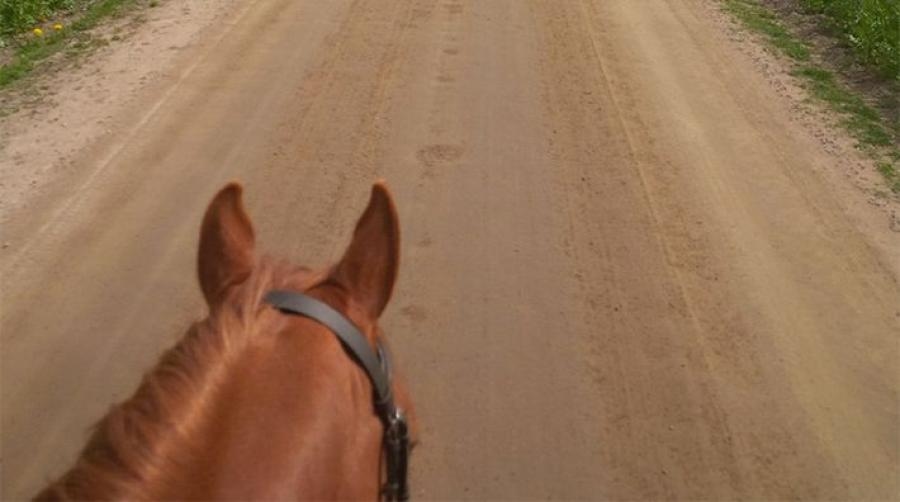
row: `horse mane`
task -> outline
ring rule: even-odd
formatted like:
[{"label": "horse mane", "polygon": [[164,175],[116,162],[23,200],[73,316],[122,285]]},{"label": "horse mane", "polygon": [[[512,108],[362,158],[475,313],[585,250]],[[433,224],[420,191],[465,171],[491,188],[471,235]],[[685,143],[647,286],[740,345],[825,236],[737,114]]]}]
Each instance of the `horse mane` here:
[{"label": "horse mane", "polygon": [[[113,407],[106,417],[97,423],[75,466],[68,472],[41,492],[35,500],[138,499],[152,498],[151,487],[183,469],[178,462],[190,447],[192,433],[211,407],[216,390],[222,383],[230,365],[254,337],[274,333],[277,317],[273,310],[262,307],[262,296],[270,289],[281,287],[291,271],[286,265],[262,259],[247,281],[235,291],[233,296],[206,319],[193,324],[179,342],[163,354],[155,368],[145,375],[136,393],[129,399]],[[324,280],[324,274],[314,274],[313,282]]]}]

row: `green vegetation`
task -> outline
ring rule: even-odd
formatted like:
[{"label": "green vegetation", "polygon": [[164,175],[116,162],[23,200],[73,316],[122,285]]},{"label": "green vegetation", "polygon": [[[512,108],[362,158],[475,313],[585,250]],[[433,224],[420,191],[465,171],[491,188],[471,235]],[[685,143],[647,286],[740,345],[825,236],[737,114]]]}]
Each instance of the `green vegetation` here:
[{"label": "green vegetation", "polygon": [[[12,60],[0,68],[0,89],[5,87],[28,74],[37,63],[65,48],[73,52],[83,51],[97,45],[96,41],[92,41],[86,32],[96,26],[100,20],[117,12],[124,6],[137,0],[0,0],[0,35],[4,44],[17,46]],[[57,31],[51,28],[45,30],[42,36],[34,35],[29,31],[55,12],[65,11],[73,19],[72,24]],[[73,43],[68,43],[70,38],[77,38]]]},{"label": "green vegetation", "polygon": [[34,27],[57,11],[74,9],[76,0],[0,0],[0,35],[5,36],[14,35],[29,30]]},{"label": "green vegetation", "polygon": [[855,48],[863,61],[877,68],[886,76],[900,80],[900,0],[802,0],[803,4],[812,11],[827,15],[849,44]]},{"label": "green vegetation", "polygon": [[[849,90],[835,78],[832,72],[812,62],[808,45],[796,37],[782,24],[774,13],[756,0],[724,0],[724,7],[750,29],[765,36],[770,43],[795,62],[794,75],[802,80],[812,95],[827,104],[841,116],[840,122],[858,142],[858,146],[869,151],[876,160],[878,169],[893,192],[900,194],[900,150],[894,138],[900,128],[900,124],[886,121],[860,97]],[[900,5],[900,0],[854,0],[848,3],[860,5],[896,2]],[[842,0],[808,0],[812,3],[829,4],[840,4]],[[900,40],[895,40],[895,49]],[[900,60],[893,63],[900,64]]]},{"label": "green vegetation", "polygon": [[725,5],[727,9],[751,29],[766,35],[771,43],[780,49],[791,58],[802,61],[808,60],[810,56],[809,51],[806,45],[792,36],[778,20],[773,12],[754,2],[742,0],[728,0]]},{"label": "green vegetation", "polygon": [[51,34],[45,39],[36,39],[21,46],[15,58],[8,64],[0,67],[0,88],[4,87],[27,74],[33,67],[35,62],[45,58],[54,53],[59,49],[63,38],[62,34]]},{"label": "green vegetation", "polygon": [[892,136],[883,124],[880,116],[858,96],[852,93],[836,82],[831,72],[814,66],[802,66],[795,70],[794,74],[806,80],[813,95],[831,104],[831,107],[845,115],[842,122],[862,144],[877,146],[891,146]]}]

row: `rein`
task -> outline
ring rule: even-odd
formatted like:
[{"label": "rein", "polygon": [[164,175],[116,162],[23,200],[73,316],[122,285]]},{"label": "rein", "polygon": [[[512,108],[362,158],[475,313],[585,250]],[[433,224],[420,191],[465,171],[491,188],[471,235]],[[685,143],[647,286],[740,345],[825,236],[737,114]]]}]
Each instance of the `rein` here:
[{"label": "rein", "polygon": [[382,489],[383,498],[388,501],[404,501],[409,499],[408,480],[409,437],[407,424],[402,409],[398,408],[394,401],[391,388],[391,367],[390,354],[380,342],[376,342],[376,351],[372,350],[367,340],[357,327],[342,314],[325,303],[305,294],[280,290],[273,290],[266,294],[264,301],[285,313],[303,316],[318,322],[333,332],[365,371],[373,385],[375,397],[375,410],[384,426],[383,448],[386,464],[386,482]]}]

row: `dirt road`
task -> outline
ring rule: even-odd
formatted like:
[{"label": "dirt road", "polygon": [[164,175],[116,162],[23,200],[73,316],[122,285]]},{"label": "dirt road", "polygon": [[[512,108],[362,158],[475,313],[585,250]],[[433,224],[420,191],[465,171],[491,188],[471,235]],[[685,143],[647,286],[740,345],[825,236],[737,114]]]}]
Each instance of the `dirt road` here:
[{"label": "dirt road", "polygon": [[705,1],[270,0],[248,3],[189,52],[161,85],[147,91],[120,118],[120,130],[80,153],[67,175],[3,226],[11,247],[3,250],[2,387],[3,499],[24,497],[68,465],[85,438],[85,430],[114,401],[130,394],[143,372],[202,310],[193,262],[201,213],[215,189],[231,178],[243,179],[264,248],[309,264],[324,264],[342,251],[373,178],[386,177],[398,198],[404,234],[401,281],[385,323],[412,384],[424,426],[423,443],[414,457],[414,494],[419,498],[785,499],[789,498],[888,499],[900,495],[900,283],[900,233],[891,233],[871,208],[840,187],[834,159],[793,118],[784,101],[728,39]]}]

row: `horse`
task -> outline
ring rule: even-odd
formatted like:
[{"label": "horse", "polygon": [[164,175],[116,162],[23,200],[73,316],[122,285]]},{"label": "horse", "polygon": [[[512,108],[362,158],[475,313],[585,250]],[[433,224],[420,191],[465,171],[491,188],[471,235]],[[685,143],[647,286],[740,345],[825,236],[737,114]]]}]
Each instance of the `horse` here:
[{"label": "horse", "polygon": [[[208,317],[191,325],[182,339],[162,355],[156,367],[147,373],[133,396],[112,409],[94,428],[74,467],[36,495],[36,500],[172,500],[205,499],[279,500],[288,499],[404,499],[409,495],[404,486],[381,482],[401,467],[405,486],[406,455],[410,448],[402,437],[408,419],[412,437],[416,436],[415,415],[408,391],[402,380],[366,366],[365,357],[385,363],[384,334],[377,322],[388,303],[397,277],[400,241],[398,214],[390,192],[382,181],[376,183],[343,257],[333,266],[318,271],[257,255],[253,225],[242,203],[243,186],[230,182],[213,197],[203,218],[197,260],[199,283],[208,308]],[[300,297],[331,313],[323,318],[272,302],[272,292]],[[355,330],[356,346],[343,335]],[[392,407],[384,411],[385,391]]]}]

